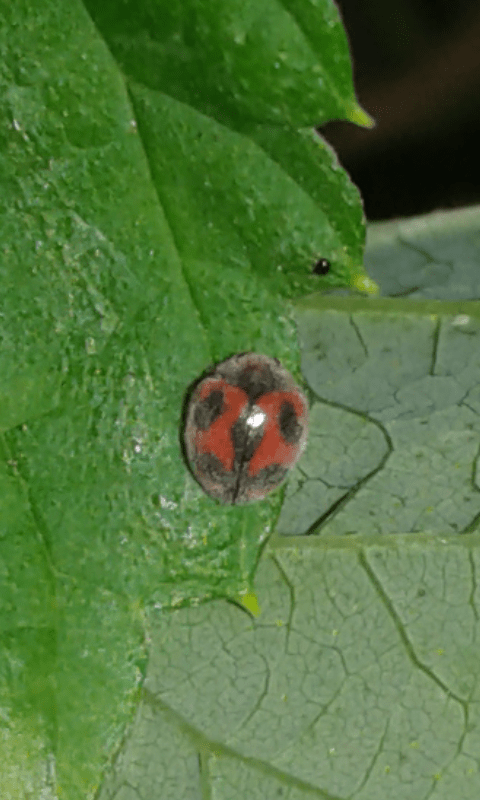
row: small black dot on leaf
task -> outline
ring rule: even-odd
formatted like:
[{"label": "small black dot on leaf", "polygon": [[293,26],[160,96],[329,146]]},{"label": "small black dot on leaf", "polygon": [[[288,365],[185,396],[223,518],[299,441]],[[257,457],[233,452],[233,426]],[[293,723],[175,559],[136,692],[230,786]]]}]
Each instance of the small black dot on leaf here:
[{"label": "small black dot on leaf", "polygon": [[325,258],[319,258],[312,268],[312,273],[318,275],[325,275],[331,270],[331,265],[329,261]]}]

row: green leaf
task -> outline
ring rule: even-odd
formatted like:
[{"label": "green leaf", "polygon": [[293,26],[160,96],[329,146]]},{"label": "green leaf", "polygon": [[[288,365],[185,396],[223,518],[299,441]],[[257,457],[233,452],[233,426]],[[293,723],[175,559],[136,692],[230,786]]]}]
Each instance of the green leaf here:
[{"label": "green leaf", "polygon": [[[221,596],[231,596],[255,612],[251,581],[261,549],[278,515],[284,490],[252,508],[222,508],[204,496],[184,466],[179,443],[183,399],[190,383],[213,361],[249,348],[278,357],[298,375],[296,332],[289,301],[314,290],[342,286],[374,288],[362,269],[365,224],[360,198],[330,149],[307,127],[338,115],[367,124],[354,98],[347,41],[333,3],[262,3],[122,3],[21,2],[4,4],[0,34],[0,446],[0,634],[3,652],[0,661],[0,784],[6,797],[91,797],[134,712],[147,661],[147,612]],[[317,258],[329,258],[333,269],[324,279],[311,273]]]},{"label": "green leaf", "polygon": [[[192,0],[185,3],[139,3],[132,0],[108,0],[101,4],[86,0],[86,6],[130,84],[138,84],[155,93],[169,96],[207,115],[234,126],[246,119],[297,128],[321,124],[333,118],[347,118],[361,110],[354,97],[351,64],[347,40],[336,6],[329,0],[289,0],[281,4],[274,0]],[[358,122],[365,124],[363,116]]]}]

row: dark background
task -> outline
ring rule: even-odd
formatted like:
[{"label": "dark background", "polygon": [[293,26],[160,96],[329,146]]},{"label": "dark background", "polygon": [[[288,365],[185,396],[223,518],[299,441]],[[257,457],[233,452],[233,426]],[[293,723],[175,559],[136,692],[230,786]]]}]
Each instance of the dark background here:
[{"label": "dark background", "polygon": [[381,220],[480,203],[480,1],[474,0],[339,0],[338,4],[349,39],[353,62],[356,94],[361,106],[376,120],[376,127],[368,130],[340,121],[323,126],[319,131],[334,147],[342,164],[361,191],[368,220]]}]

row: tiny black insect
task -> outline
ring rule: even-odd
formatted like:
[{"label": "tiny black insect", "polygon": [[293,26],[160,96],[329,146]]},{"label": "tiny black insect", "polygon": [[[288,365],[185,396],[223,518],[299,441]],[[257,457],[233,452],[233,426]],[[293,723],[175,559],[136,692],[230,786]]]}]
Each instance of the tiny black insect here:
[{"label": "tiny black insect", "polygon": [[312,273],[318,275],[325,275],[329,272],[331,268],[331,264],[328,260],[324,258],[320,258],[314,265],[313,270],[312,268]]}]

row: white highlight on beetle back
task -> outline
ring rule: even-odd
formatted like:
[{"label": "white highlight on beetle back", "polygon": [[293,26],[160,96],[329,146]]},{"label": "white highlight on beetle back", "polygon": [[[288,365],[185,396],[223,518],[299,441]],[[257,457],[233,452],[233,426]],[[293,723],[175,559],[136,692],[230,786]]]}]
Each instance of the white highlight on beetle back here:
[{"label": "white highlight on beetle back", "polygon": [[256,429],[260,427],[265,422],[266,416],[265,412],[257,408],[253,408],[246,420],[246,424],[252,429]]}]

